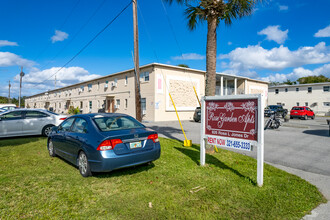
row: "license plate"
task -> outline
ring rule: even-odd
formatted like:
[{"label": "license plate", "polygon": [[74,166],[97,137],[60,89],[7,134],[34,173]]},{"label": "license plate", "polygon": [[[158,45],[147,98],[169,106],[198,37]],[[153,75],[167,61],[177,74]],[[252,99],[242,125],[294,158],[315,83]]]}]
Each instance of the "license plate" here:
[{"label": "license plate", "polygon": [[134,142],[130,143],[130,149],[141,148],[142,146],[141,141],[137,142]]}]

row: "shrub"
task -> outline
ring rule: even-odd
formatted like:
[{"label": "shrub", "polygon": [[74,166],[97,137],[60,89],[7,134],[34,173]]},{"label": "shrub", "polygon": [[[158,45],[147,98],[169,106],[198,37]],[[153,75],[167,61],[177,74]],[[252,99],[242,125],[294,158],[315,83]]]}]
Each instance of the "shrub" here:
[{"label": "shrub", "polygon": [[80,111],[79,107],[74,108],[73,106],[70,106],[68,112],[70,114],[71,114],[75,115],[80,113]]}]

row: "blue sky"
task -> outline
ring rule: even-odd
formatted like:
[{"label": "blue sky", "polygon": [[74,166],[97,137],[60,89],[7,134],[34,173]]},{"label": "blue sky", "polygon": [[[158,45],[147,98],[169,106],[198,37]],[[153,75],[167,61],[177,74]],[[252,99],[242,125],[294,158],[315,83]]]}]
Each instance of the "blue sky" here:
[{"label": "blue sky", "polygon": [[[303,76],[324,74],[330,78],[330,16],[329,12],[330,0],[293,0],[287,1],[270,0],[257,6],[253,15],[236,21],[229,27],[221,23],[218,29],[218,48],[217,71],[269,81],[295,80]],[[0,0],[0,96],[8,96],[8,80],[12,82],[12,97],[18,95],[20,65],[24,65],[24,73],[22,95],[30,95],[54,88],[54,77],[46,80],[68,61],[129,3],[129,0],[65,0],[50,1],[40,0],[27,1],[21,0]],[[189,31],[184,14],[184,6],[164,4],[175,33],[173,35],[163,7],[161,0],[139,0],[139,19],[140,65],[156,62],[173,65],[184,63],[195,69],[206,70],[206,23],[199,24],[194,31]],[[106,30],[77,57],[57,74],[59,87],[128,69],[133,68],[132,55],[133,46],[132,23],[132,6],[129,6],[107,30]]]}]

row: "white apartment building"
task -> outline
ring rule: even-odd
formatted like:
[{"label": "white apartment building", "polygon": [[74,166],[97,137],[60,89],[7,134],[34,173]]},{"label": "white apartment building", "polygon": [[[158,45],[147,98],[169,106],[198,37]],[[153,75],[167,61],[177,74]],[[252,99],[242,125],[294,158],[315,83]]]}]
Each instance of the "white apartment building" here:
[{"label": "white apartment building", "polygon": [[[204,95],[205,85],[205,71],[168,65],[154,63],[140,67],[140,85],[143,116],[143,120],[148,121],[165,121],[178,120],[173,105],[169,96],[170,92],[180,116],[180,120],[191,120],[195,109],[199,104],[194,91],[193,86],[195,87],[199,99]],[[134,69],[124,71],[83,82],[30,96],[25,99],[25,107],[30,108],[41,108],[50,109],[57,113],[67,113],[70,106],[79,108],[82,113],[96,113],[100,111],[124,113],[135,117],[135,86]],[[217,95],[268,93],[268,83],[243,77],[221,74],[217,74]]]},{"label": "white apartment building", "polygon": [[277,104],[282,105],[289,110],[294,106],[309,106],[316,114],[321,115],[330,115],[330,82],[325,83],[302,84],[296,85],[283,85],[273,86],[269,87],[268,96],[268,104],[273,105]]}]

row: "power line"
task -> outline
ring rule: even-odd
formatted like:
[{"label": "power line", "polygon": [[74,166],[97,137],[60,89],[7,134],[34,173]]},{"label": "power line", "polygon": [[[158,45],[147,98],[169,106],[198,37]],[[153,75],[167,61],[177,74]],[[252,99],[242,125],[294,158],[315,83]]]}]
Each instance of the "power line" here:
[{"label": "power line", "polygon": [[71,62],[81,53],[99,36],[102,33],[120,16],[132,3],[132,1],[130,1],[129,4],[122,9],[108,24],[93,37],[81,50],[77,53],[68,61],[58,70],[48,78],[47,79],[42,81],[43,82],[38,83],[33,87],[37,87],[36,86],[43,83],[51,78],[55,75]]},{"label": "power line", "polygon": [[[80,2],[82,0],[78,0],[74,6],[71,10],[70,12],[67,16],[64,21],[60,26],[58,29],[61,30],[63,27],[67,22],[69,18],[72,14]],[[34,60],[35,60],[35,61],[39,59],[40,56],[48,49],[51,44],[50,41],[49,41],[47,45],[44,48],[37,56]]]},{"label": "power line", "polygon": [[80,28],[72,38],[70,38],[70,39],[62,49],[48,62],[39,69],[43,69],[47,66],[64,51],[67,47],[67,46],[71,44],[79,34],[86,26],[92,19],[97,13],[99,11],[106,1],[107,0],[103,0],[96,10],[93,13],[89,18]]}]

